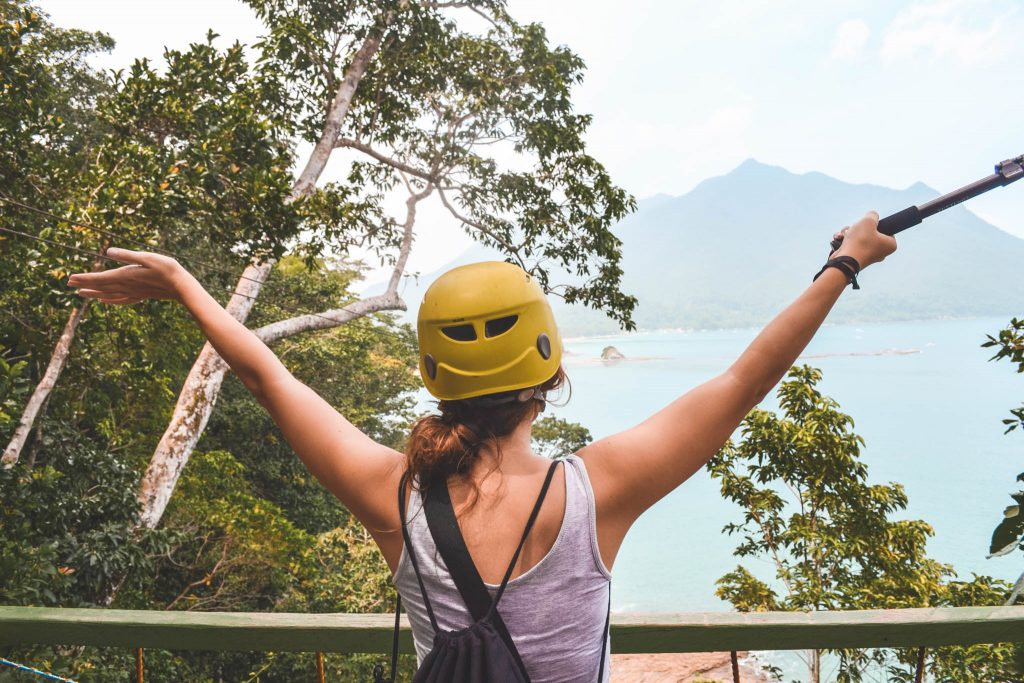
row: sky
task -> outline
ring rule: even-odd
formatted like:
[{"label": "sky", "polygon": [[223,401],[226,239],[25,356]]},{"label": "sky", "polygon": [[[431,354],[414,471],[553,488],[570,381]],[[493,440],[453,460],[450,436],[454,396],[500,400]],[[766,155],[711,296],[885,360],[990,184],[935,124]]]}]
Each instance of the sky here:
[{"label": "sky", "polygon": [[[705,178],[722,175],[749,157],[799,173],[818,171],[845,181],[904,188],[920,181],[944,193],[990,173],[995,162],[1024,153],[1024,76],[1019,63],[1019,38],[1024,35],[1024,3],[1019,0],[716,0],[509,0],[509,9],[518,20],[543,23],[552,42],[572,47],[587,63],[586,79],[574,95],[578,109],[595,117],[586,138],[591,153],[606,165],[614,180],[640,199],[660,193],[683,195]],[[252,12],[238,0],[39,0],[58,25],[104,30],[118,42],[114,53],[98,58],[97,66],[119,68],[142,56],[158,61],[164,45],[179,48],[203,38],[210,27],[228,40],[255,41],[262,29]],[[426,273],[449,261],[470,243],[439,206],[425,207],[410,269]],[[1003,229],[1024,238],[1024,181],[972,201],[967,208]]]}]

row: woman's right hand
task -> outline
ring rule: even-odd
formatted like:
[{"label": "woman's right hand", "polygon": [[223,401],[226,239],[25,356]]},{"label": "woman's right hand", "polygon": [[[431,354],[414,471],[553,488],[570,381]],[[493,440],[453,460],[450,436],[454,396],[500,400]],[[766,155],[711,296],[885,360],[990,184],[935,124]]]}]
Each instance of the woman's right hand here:
[{"label": "woman's right hand", "polygon": [[840,242],[839,248],[829,258],[834,258],[838,256],[850,256],[856,259],[862,270],[870,265],[881,261],[896,251],[897,245],[895,238],[878,232],[879,215],[876,211],[871,211],[852,226],[845,228],[834,235],[834,239]]},{"label": "woman's right hand", "polygon": [[110,258],[129,265],[110,270],[72,275],[67,282],[69,286],[77,289],[79,295],[112,304],[131,304],[147,299],[166,299],[179,300],[180,286],[190,275],[175,259],[158,254],[117,248],[107,248],[106,255]]}]

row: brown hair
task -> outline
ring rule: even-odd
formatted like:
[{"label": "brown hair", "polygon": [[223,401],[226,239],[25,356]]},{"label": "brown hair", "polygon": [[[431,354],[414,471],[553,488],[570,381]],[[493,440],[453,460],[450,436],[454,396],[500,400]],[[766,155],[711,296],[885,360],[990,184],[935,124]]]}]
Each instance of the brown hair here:
[{"label": "brown hair", "polygon": [[[534,400],[492,404],[471,399],[438,401],[439,414],[425,416],[415,422],[405,448],[407,469],[418,481],[418,487],[422,490],[430,486],[435,478],[468,473],[479,457],[482,449],[488,445],[496,449],[499,462],[501,455],[497,440],[509,434],[537,408]],[[568,383],[568,378],[561,365],[552,377],[538,387],[543,392],[555,391]]]}]

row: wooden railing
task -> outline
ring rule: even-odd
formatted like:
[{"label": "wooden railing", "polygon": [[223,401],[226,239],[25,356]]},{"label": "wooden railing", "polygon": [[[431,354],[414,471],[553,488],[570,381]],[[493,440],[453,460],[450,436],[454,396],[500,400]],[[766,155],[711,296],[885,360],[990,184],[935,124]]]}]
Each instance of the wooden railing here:
[{"label": "wooden railing", "polygon": [[[767,650],[938,646],[1002,642],[1024,642],[1024,606],[795,613],[791,612],[743,613],[612,614],[612,650],[616,653],[666,653],[740,650]],[[244,613],[0,607],[0,644],[50,644],[202,650],[361,652],[386,652],[390,650],[393,614],[332,614]],[[403,616],[402,651],[412,652],[411,636]]]},{"label": "wooden railing", "polygon": [[[927,647],[1003,642],[1024,642],[1024,606],[818,612],[630,614],[613,614],[611,623],[612,651],[616,653],[659,653],[854,648]],[[42,644],[197,650],[290,651],[350,653],[389,652],[391,647],[393,614],[320,614],[200,612],[0,607],[0,645]],[[411,636],[403,616],[401,650],[412,652]]]}]

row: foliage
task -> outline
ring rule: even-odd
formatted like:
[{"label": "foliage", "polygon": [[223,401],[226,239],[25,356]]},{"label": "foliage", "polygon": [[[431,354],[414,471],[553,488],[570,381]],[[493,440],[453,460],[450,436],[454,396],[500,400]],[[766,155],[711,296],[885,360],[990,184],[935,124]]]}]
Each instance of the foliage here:
[{"label": "foliage", "polygon": [[[109,244],[174,253],[222,301],[249,257],[279,259],[248,321],[254,328],[302,312],[351,303],[358,272],[343,258],[355,244],[392,255],[401,231],[383,209],[400,179],[394,168],[365,156],[351,162],[341,180],[294,200],[295,139],[317,139],[328,103],[357,46],[374,30],[384,38],[341,133],[385,149],[435,176],[409,178],[411,185],[440,187],[468,232],[530,266],[554,293],[604,309],[625,325],[635,301],[619,293],[618,243],[609,229],[634,203],[584,147],[589,118],[574,111],[570,95],[583,74],[583,62],[567,48],[550,46],[541,27],[515,23],[500,0],[477,0],[449,10],[403,0],[251,0],[268,29],[255,54],[240,45],[220,46],[215,35],[112,74],[89,68],[89,55],[113,46],[106,35],[56,27],[30,1],[0,0],[0,192],[67,220],[4,206],[0,223],[56,244],[0,235],[0,435],[11,430],[30,385],[38,381],[68,314],[80,303],[64,285],[67,273],[107,267],[95,254]],[[390,611],[395,601],[388,570],[366,532],[298,462],[267,415],[235,380],[231,380],[157,532],[138,532],[138,482],[202,338],[182,308],[162,301],[129,307],[92,306],[81,321],[67,366],[33,432],[32,456],[0,476],[0,601],[10,604],[102,606],[124,576],[114,606],[150,609]],[[389,315],[379,314],[331,330],[280,341],[274,349],[293,372],[377,441],[399,447],[413,414],[417,380],[414,334]],[[313,656],[275,653],[176,653],[147,650],[147,671],[156,680],[295,680],[310,677]],[[17,650],[25,659],[82,681],[121,680],[131,658],[123,651],[37,647]],[[581,426],[551,419],[539,422],[542,447],[570,453],[591,438]],[[328,673],[343,679],[366,678],[372,658],[328,657]],[[463,8],[489,18],[482,32],[452,18]]]},{"label": "foliage", "polygon": [[[1021,510],[1024,505],[1024,489],[1010,496],[1015,504],[1004,508],[1004,518],[993,532],[989,550],[992,556],[1000,556],[1010,553],[1016,548],[1024,549],[1024,515]],[[997,351],[989,360],[1006,359],[1017,366],[1017,373],[1024,373],[1024,319],[1013,318],[1007,327],[999,331],[998,336],[988,335],[988,341],[981,345],[985,348],[997,347]],[[1024,407],[1011,410],[1012,418],[1003,419],[1007,434],[1024,424]],[[1024,471],[1017,478],[1017,482],[1024,482]],[[1024,581],[1024,574],[1018,582]]]},{"label": "foliage", "polygon": [[[983,348],[997,347],[996,353],[989,360],[996,360],[1007,359],[1012,364],[1017,364],[1017,373],[1024,373],[1024,319],[1013,318],[1006,328],[999,331],[997,336],[987,335],[988,341],[982,344]],[[1020,408],[1011,410],[1012,418],[1003,419],[1003,423],[1007,426],[1006,433],[1024,425],[1024,405]]]},{"label": "foliage", "polygon": [[243,46],[236,44],[220,51],[212,43],[216,35],[210,32],[205,43],[194,43],[186,50],[166,50],[160,71],[145,60],[135,61],[126,72],[116,72],[112,85],[114,92],[98,110],[109,128],[86,171],[89,185],[97,188],[92,215],[105,225],[117,226],[119,235],[178,252],[200,226],[202,243],[236,248],[247,253],[281,253],[300,228],[300,218],[287,203],[293,154],[282,140],[290,131],[287,118],[280,114],[274,83],[251,77]]},{"label": "foliage", "polygon": [[[102,34],[56,28],[31,3],[0,0],[0,196],[19,200],[30,194],[40,197],[44,206],[74,190],[71,175],[86,162],[88,145],[99,133],[94,109],[108,91],[102,78],[86,64],[89,54],[111,48],[112,40]],[[34,349],[57,338],[71,301],[58,285],[62,263],[68,255],[56,253],[49,245],[31,242],[8,233],[0,233],[0,247],[5,255],[0,264],[0,347],[7,348],[7,358],[25,362],[24,373],[32,382],[38,379],[41,366]],[[0,200],[0,228],[40,234],[48,224],[44,218],[15,208]],[[75,263],[89,263],[78,254],[72,252],[70,260]]]},{"label": "foliage", "polygon": [[[338,527],[313,536],[292,524],[280,508],[255,494],[245,477],[245,467],[227,452],[195,453],[196,462],[185,474],[168,511],[167,525],[175,530],[179,542],[157,562],[155,586],[184,587],[178,595],[148,593],[152,605],[178,609],[316,612],[387,612],[394,609],[395,595],[389,570],[370,535],[350,514]],[[243,681],[250,671],[260,671],[265,680],[294,680],[307,677],[314,668],[311,654],[265,653],[181,653],[177,662],[196,674]],[[344,680],[367,678],[379,656],[329,657],[327,672]]]},{"label": "foliage", "polygon": [[[1007,643],[943,647],[929,652],[927,663],[927,672],[936,683],[1016,683],[1024,670],[1024,651],[1020,644]],[[985,576],[974,576],[971,581],[950,581],[944,587],[940,605],[948,607],[987,606],[1003,605],[1010,586],[1005,582]],[[893,667],[890,672],[894,680],[909,683],[913,680],[906,665],[910,663],[910,653],[903,652],[904,667]]]},{"label": "foliage", "polygon": [[[717,594],[742,611],[781,610],[832,610],[931,606],[942,593],[942,580],[952,569],[928,558],[924,548],[932,527],[921,521],[891,519],[907,506],[907,498],[900,484],[872,485],[867,482],[867,468],[859,458],[863,440],[853,432],[853,419],[839,411],[838,404],[815,389],[822,373],[808,366],[793,367],[777,391],[783,416],[764,410],[753,410],[742,422],[740,443],[728,442],[709,464],[711,475],[720,481],[723,496],[744,508],[744,522],[725,526],[726,532],[743,536],[736,556],[769,559],[776,569],[772,582],[766,582],[741,565],[718,580]],[[839,661],[838,681],[858,681],[869,665],[886,661],[885,652],[837,651]],[[811,680],[818,680],[820,655],[811,653]]]},{"label": "foliage", "polygon": [[137,567],[143,574],[152,567],[151,555],[165,545],[164,534],[140,534],[133,531],[139,506],[133,492],[138,475],[109,451],[75,431],[58,424],[47,425],[40,454],[32,469],[23,463],[10,469],[0,469],[0,545],[0,603],[76,606],[97,604],[110,580],[129,567]]},{"label": "foliage", "polygon": [[[1004,508],[1003,519],[993,531],[989,549],[990,557],[997,557],[1010,554],[1017,548],[1024,550],[1024,488],[1010,495],[1015,504]],[[982,344],[983,348],[997,347],[997,351],[989,360],[1007,359],[1017,366],[1016,373],[1024,373],[1024,319],[1013,318],[1007,327],[1000,331],[997,336],[988,335],[988,341]],[[1005,433],[1009,433],[1024,424],[1024,406],[1011,410],[1012,417],[1002,420],[1007,427]],[[1024,573],[1021,573],[1014,585],[1007,600],[1007,604],[1014,604],[1024,593]],[[1017,476],[1017,482],[1024,482],[1024,471]],[[1024,663],[1020,668],[1024,672]]]},{"label": "foliage", "polygon": [[[349,167],[347,186],[385,193],[405,182],[410,192],[433,192],[470,235],[531,270],[551,293],[604,311],[624,327],[631,328],[636,299],[621,292],[620,242],[609,228],[635,208],[634,199],[613,183],[604,167],[587,152],[584,137],[592,117],[574,111],[570,94],[583,76],[583,61],[565,46],[552,47],[541,25],[517,23],[506,11],[503,0],[479,0],[457,4],[484,16],[490,24],[485,33],[468,29],[431,3],[269,0],[248,0],[270,30],[259,46],[263,73],[287,74],[305,139],[310,142],[320,138],[324,103],[331,101],[338,82],[337,69],[370,33],[382,34],[381,49],[365,75],[342,127],[339,146],[359,152]],[[375,247],[395,247],[396,232],[375,234]]]},{"label": "foliage", "polygon": [[13,361],[5,357],[6,353],[0,351],[0,440],[6,439],[17,420],[17,416],[21,408],[23,396],[28,393],[28,382],[24,375],[27,363],[23,360]]},{"label": "foliage", "polygon": [[309,535],[289,522],[277,506],[254,495],[244,476],[244,467],[229,453],[222,450],[195,454],[196,461],[186,472],[168,510],[167,526],[177,532],[181,542],[163,558],[157,568],[160,580],[153,583],[162,590],[153,595],[154,602],[171,608],[231,611],[258,611],[272,609],[291,585],[293,572],[305,547],[311,543]]},{"label": "foliage", "polygon": [[[993,532],[989,549],[990,557],[995,557],[1005,555],[1018,548],[1024,550],[1024,515],[1021,510],[1024,506],[1024,489],[1010,495],[1015,503],[1004,510],[1003,519]],[[1024,472],[1017,477],[1017,482],[1024,482]]]},{"label": "foliage", "polygon": [[538,420],[534,423],[532,431],[533,447],[534,451],[549,458],[565,457],[578,451],[591,442],[593,438],[589,430],[580,424],[552,416],[548,416]]},{"label": "foliage", "polygon": [[[138,503],[134,494],[139,475],[113,452],[74,429],[48,419],[35,464],[22,461],[10,469],[0,469],[0,604],[76,607],[101,605],[109,583],[131,570],[125,592],[137,592],[152,576],[155,558],[168,550],[174,535],[162,530],[147,532],[137,531]],[[33,646],[9,650],[5,655],[83,681],[120,681],[129,666],[127,654],[90,652],[85,654],[64,648]]]}]

